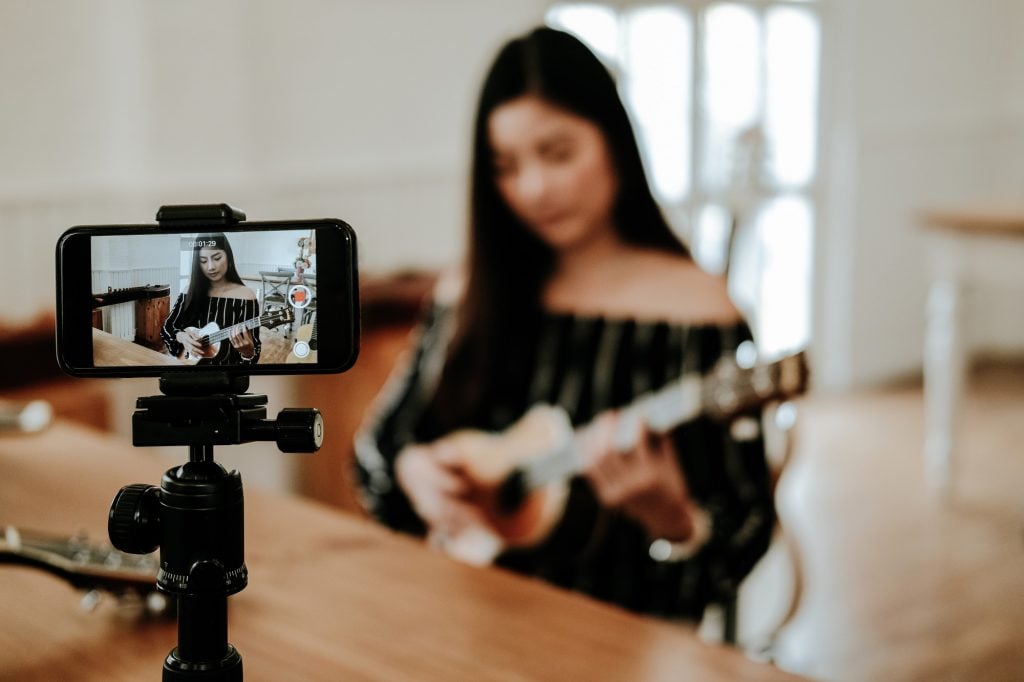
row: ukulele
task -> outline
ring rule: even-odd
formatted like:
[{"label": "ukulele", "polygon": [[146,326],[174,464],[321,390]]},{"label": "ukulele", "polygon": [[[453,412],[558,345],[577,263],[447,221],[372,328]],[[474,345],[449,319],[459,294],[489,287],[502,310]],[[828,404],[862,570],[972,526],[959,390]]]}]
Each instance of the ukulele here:
[{"label": "ukulele", "polygon": [[[568,480],[584,471],[581,444],[593,421],[573,430],[568,413],[558,406],[537,405],[501,434],[463,429],[441,440],[459,454],[455,457],[471,488],[464,498],[479,511],[478,523],[465,523],[455,532],[432,529],[428,540],[453,557],[478,566],[491,563],[506,546],[532,546],[544,539],[561,517],[568,494]],[[772,362],[743,367],[724,357],[708,375],[688,374],[620,409],[620,430],[613,439],[617,449],[626,450],[636,447],[638,421],[661,435],[704,414],[720,421],[768,403],[796,397],[806,391],[808,371],[803,351]]]},{"label": "ukulele", "polygon": [[289,324],[294,320],[291,308],[280,308],[223,329],[215,322],[211,322],[201,328],[187,327],[184,331],[190,332],[199,338],[202,349],[198,354],[193,354],[189,349],[183,349],[179,356],[180,361],[190,364],[196,364],[199,360],[213,358],[219,355],[222,342],[230,338],[231,334],[237,330],[250,330],[260,327],[272,328],[284,324]]},{"label": "ukulele", "polygon": [[0,526],[0,564],[15,564],[35,567],[62,578],[76,588],[88,591],[82,605],[90,609],[99,601],[98,591],[113,595],[123,602],[142,602],[148,612],[155,615],[168,612],[168,603],[156,589],[156,579],[159,562],[157,554],[141,555],[126,554],[113,548],[93,545],[82,535],[71,537],[45,534],[16,528],[12,526]]}]

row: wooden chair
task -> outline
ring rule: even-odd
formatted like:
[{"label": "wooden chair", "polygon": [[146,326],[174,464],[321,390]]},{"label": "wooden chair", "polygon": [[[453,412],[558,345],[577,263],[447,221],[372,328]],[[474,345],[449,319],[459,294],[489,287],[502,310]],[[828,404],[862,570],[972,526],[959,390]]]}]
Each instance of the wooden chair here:
[{"label": "wooden chair", "polygon": [[288,306],[287,296],[290,279],[289,274],[275,271],[260,271],[261,283],[260,303],[262,315],[275,309],[283,308]]},{"label": "wooden chair", "polygon": [[[730,596],[718,605],[721,611],[721,640],[729,644],[741,646],[751,654],[772,661],[778,637],[782,630],[793,618],[798,610],[803,591],[802,557],[795,537],[787,531],[783,519],[777,517],[773,544],[780,544],[790,565],[792,582],[790,597],[781,616],[771,630],[753,641],[740,642],[741,587],[739,592]],[[765,410],[762,427],[764,434],[773,495],[776,499],[778,485],[792,459],[795,447],[797,420],[797,407],[791,401],[768,406]],[[724,244],[723,267],[722,275],[728,280],[735,276],[735,257],[737,250],[748,246],[746,240],[754,237],[745,232],[747,225],[740,211],[734,210],[731,214],[729,230]],[[744,311],[750,319],[759,311]]]},{"label": "wooden chair", "polygon": [[[781,549],[789,569],[790,589],[789,596],[780,615],[775,618],[772,626],[750,638],[743,640],[740,626],[743,597],[751,598],[757,596],[745,593],[744,587],[750,588],[749,581],[741,586],[739,591],[720,603],[718,607],[721,611],[721,640],[726,643],[743,648],[751,655],[763,660],[775,659],[777,641],[782,630],[794,617],[798,610],[803,593],[803,561],[797,540],[787,529],[784,519],[777,517],[772,544]],[[777,497],[778,485],[792,460],[795,447],[797,423],[797,407],[791,403],[787,402],[770,406],[764,413],[763,425],[773,496]]]}]

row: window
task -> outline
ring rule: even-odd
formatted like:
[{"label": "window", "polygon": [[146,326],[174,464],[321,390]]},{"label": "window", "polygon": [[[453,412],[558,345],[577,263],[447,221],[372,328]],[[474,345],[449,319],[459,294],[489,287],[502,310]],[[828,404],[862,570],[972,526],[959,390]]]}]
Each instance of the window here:
[{"label": "window", "polygon": [[[557,3],[547,12],[547,24],[576,34],[598,54],[618,77],[620,90],[632,116],[653,189],[671,222],[690,245],[696,258],[706,269],[722,271],[729,262],[731,293],[750,318],[762,350],[768,354],[805,346],[809,339],[818,124],[818,80],[820,21],[815,3],[790,0],[757,0],[726,2],[679,0],[652,4]],[[727,261],[731,234],[736,245]]]}]

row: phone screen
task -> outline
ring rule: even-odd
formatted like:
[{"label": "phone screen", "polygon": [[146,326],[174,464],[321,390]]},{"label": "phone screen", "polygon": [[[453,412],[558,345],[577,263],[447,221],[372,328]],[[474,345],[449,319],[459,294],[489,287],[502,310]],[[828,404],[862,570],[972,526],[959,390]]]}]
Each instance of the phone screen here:
[{"label": "phone screen", "polygon": [[[70,368],[97,375],[124,375],[143,368],[146,374],[183,370],[223,369],[237,373],[302,373],[346,369],[357,347],[357,297],[344,290],[346,281],[354,288],[354,245],[349,250],[352,271],[340,278],[337,269],[347,261],[343,254],[325,252],[325,246],[337,252],[338,231],[315,225],[283,225],[279,228],[208,230],[184,233],[153,230],[107,234],[86,229],[62,251],[88,257],[89,302],[73,292],[61,292],[65,308],[72,300],[89,307],[89,315],[65,315],[63,336],[77,352],[61,353]],[[67,272],[74,269],[65,266],[61,289],[76,288]]]}]

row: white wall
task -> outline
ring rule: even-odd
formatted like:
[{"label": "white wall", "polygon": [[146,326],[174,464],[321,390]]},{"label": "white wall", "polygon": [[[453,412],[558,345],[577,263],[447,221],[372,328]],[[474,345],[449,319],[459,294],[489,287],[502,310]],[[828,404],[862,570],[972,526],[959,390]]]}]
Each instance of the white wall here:
[{"label": "white wall", "polygon": [[543,19],[544,1],[507,3],[496,0],[293,0],[182,0],[171,3],[130,0],[59,1],[5,0],[0,6],[0,223],[19,262],[0,270],[0,286],[9,287],[30,277],[39,283],[36,294],[4,302],[0,317],[19,321],[52,304],[52,248],[58,234],[72,224],[104,222],[151,222],[160,203],[228,202],[243,208],[251,219],[340,216],[358,231],[362,268],[379,271],[411,265],[438,265],[458,257],[461,246],[471,116],[482,74],[500,43]]},{"label": "white wall", "polygon": [[[827,7],[824,147],[828,156],[817,264],[816,380],[819,386],[840,387],[877,382],[920,370],[927,275],[919,215],[924,209],[1012,197],[1024,200],[1024,177],[1021,172],[1021,142],[1024,129],[1021,102],[1021,33],[1024,17],[1017,0],[838,0]],[[1010,314],[1018,297],[995,292],[977,301],[972,317],[975,346],[1020,352],[1024,347],[1024,316]]]},{"label": "white wall", "polygon": [[[0,271],[0,289],[19,295],[2,297],[0,323],[17,323],[53,308],[53,247],[60,232],[75,224],[152,222],[160,204],[226,202],[245,209],[250,219],[337,217],[347,220],[358,232],[361,268],[378,272],[413,265],[439,265],[457,258],[461,250],[470,123],[480,79],[501,42],[542,20],[544,3],[539,0],[431,0],[176,0],[172,2],[133,0],[3,0],[0,4],[0,231],[9,257]],[[271,443],[224,449],[217,458],[244,470],[247,482],[268,487],[287,487],[296,458],[278,453]],[[117,432],[128,433],[134,397],[156,392],[153,380],[115,381],[113,403]],[[286,376],[255,379],[253,390],[270,392],[273,409],[304,404]]]},{"label": "white wall", "polygon": [[[1024,188],[1024,87],[1021,82],[1024,78],[1024,41],[1017,39],[1013,40],[1014,54],[1009,65],[1010,81],[1009,89],[1011,114],[1017,122],[1017,139],[1013,154],[1015,165],[1011,170],[1012,182],[1019,188]],[[1013,16],[1010,22],[1016,36],[1024,35],[1024,3],[1008,0],[1012,8]]]},{"label": "white wall", "polygon": [[[52,243],[70,224],[151,221],[158,204],[226,201],[244,208],[252,219],[337,216],[356,227],[364,271],[439,264],[456,258],[462,243],[470,117],[482,74],[500,41],[540,21],[547,2],[484,0],[297,0],[139,1],[5,0],[0,9],[0,228],[13,261],[0,270],[4,291],[33,280],[31,292],[3,300],[0,319],[17,322],[51,306]],[[925,274],[917,210],[997,194],[1024,197],[1024,40],[1024,3],[1014,0],[833,0],[825,3],[822,203],[818,238],[815,340],[817,384],[836,387],[874,382],[916,371],[921,363]],[[985,347],[1020,351],[1024,332],[1015,297],[995,293],[975,317],[976,342]]]}]

